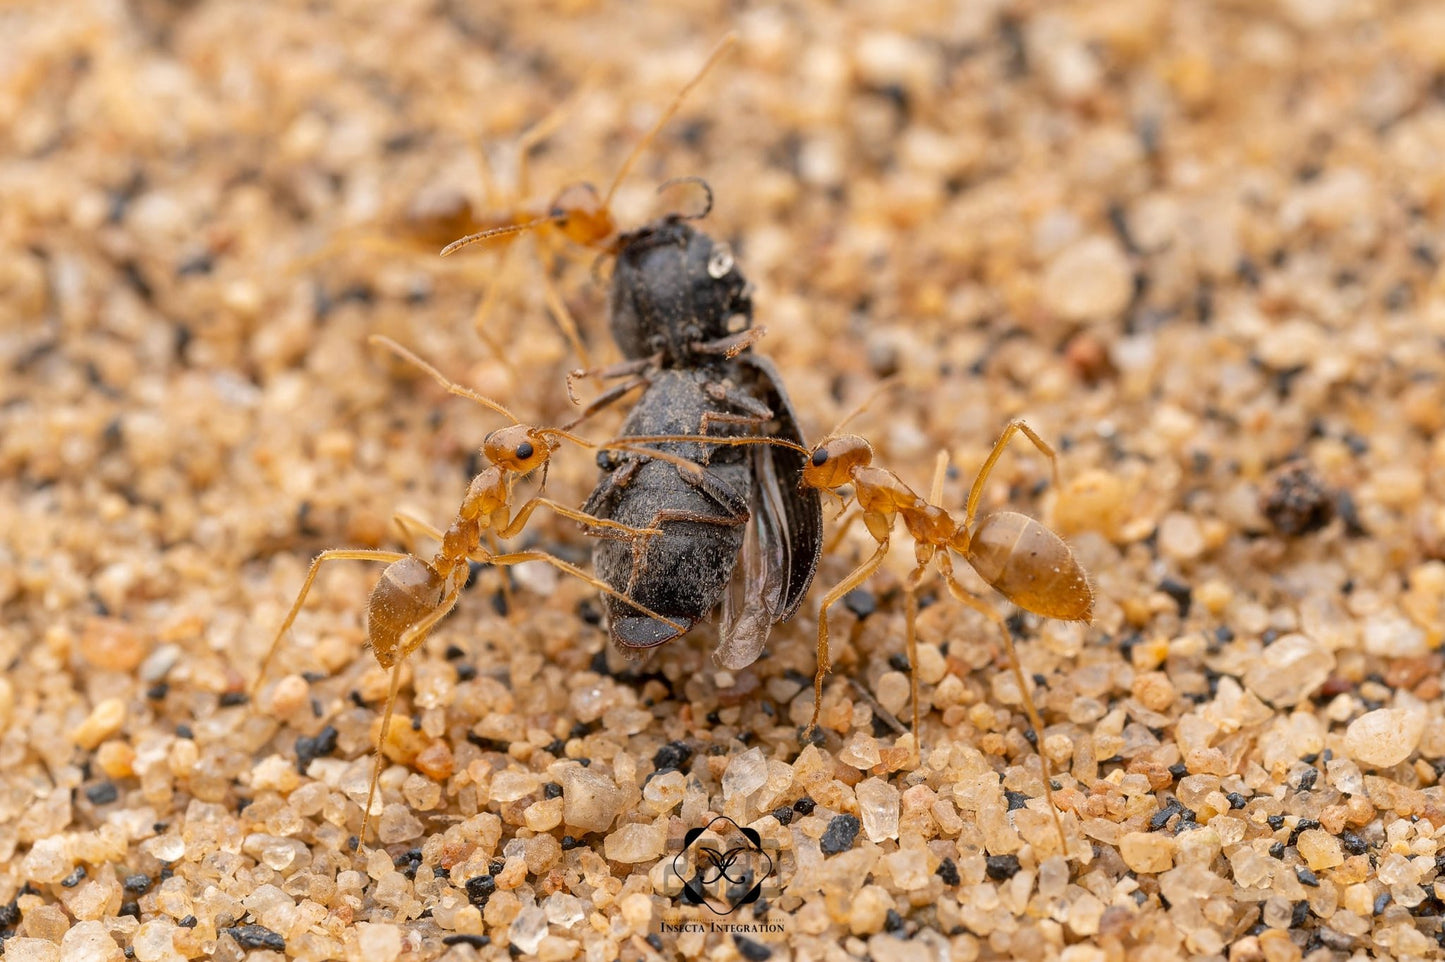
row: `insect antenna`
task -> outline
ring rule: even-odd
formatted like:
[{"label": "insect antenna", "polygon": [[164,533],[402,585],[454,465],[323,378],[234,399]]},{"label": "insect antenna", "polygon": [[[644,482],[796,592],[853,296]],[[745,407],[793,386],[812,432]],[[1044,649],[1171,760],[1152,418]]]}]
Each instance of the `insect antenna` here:
[{"label": "insect antenna", "polygon": [[494,237],[528,231],[549,223],[559,222],[566,219],[566,213],[555,213],[529,220],[522,223],[493,228],[465,236],[446,245],[440,252],[441,256],[448,256],[461,249]]},{"label": "insect antenna", "polygon": [[696,176],[683,176],[669,179],[658,187],[657,191],[658,195],[675,186],[686,184],[694,184],[702,188],[705,198],[703,209],[697,213],[676,215],[683,220],[701,220],[706,218],[713,208],[714,196],[711,187],[703,178]]},{"label": "insect antenna", "polygon": [[384,335],[371,335],[368,339],[370,343],[384,347],[402,359],[422,370],[430,376],[449,393],[471,400],[505,417],[514,424],[521,424],[520,420],[501,404],[475,391],[452,382],[431,365],[411,351]]},{"label": "insect antenna", "polygon": [[603,207],[608,207],[616,191],[645,149],[677,111],[686,97],[706,75],[712,67],[737,41],[736,32],[730,32],[720,40],[698,72],[676,95],[645,137],[637,143],[623,163],[603,198]]}]

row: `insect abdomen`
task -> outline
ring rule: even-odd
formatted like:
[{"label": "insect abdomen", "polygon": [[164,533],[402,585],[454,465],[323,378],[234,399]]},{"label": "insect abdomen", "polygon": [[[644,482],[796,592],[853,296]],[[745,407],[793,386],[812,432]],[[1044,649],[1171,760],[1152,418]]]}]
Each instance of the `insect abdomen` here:
[{"label": "insect abdomen", "polygon": [[1092,615],[1093,595],[1085,574],[1062,539],[1035,520],[1016,512],[998,512],[983,519],[972,532],[967,557],[970,563],[987,582],[1020,607],[1048,618],[1075,621],[1089,621]]}]

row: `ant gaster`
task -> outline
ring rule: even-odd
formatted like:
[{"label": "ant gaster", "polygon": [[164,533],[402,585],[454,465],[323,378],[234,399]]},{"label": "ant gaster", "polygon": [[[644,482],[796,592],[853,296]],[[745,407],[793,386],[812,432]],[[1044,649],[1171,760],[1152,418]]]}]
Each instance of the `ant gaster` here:
[{"label": "ant gaster", "polygon": [[[456,604],[470,574],[469,561],[474,559],[499,567],[531,561],[545,562],[609,594],[618,594],[611,586],[552,554],[537,549],[498,554],[495,541],[519,534],[536,508],[544,506],[561,515],[631,543],[662,533],[589,516],[538,495],[512,511],[512,489],[516,480],[546,465],[562,440],[593,448],[592,443],[559,428],[537,428],[520,423],[504,406],[476,392],[452,382],[414,354],[384,336],[374,336],[370,339],[425,371],[448,392],[474,401],[512,420],[512,425],[490,433],[481,450],[491,465],[473,479],[451,525],[443,532],[413,518],[398,515],[398,521],[439,541],[439,547],[430,562],[412,554],[366,549],[335,549],[324,551],[314,560],[293,605],[272,641],[251,689],[254,697],[284,636],[296,618],[323,563],[336,560],[386,561],[387,567],[370,594],[367,615],[368,640],[379,666],[392,672],[383,715],[360,837],[364,842],[384,758],[383,752],[400,683],[402,664]],[[621,597],[645,616],[667,622],[667,618]]]},{"label": "ant gaster", "polygon": [[[939,504],[947,462],[947,453],[940,453],[929,501],[916,494],[894,473],[872,464],[872,447],[858,435],[835,436],[814,447],[803,473],[803,483],[810,488],[831,493],[847,506],[838,489],[851,484],[859,515],[878,546],[874,553],[824,596],[820,604],[812,729],[821,715],[823,678],[830,669],[827,608],[875,574],[889,551],[894,520],[899,518],[915,542],[916,567],[906,582],[906,640],[910,664],[914,734],[918,737],[919,712],[916,637],[916,591],[931,563],[936,565],[951,596],[997,624],[1031,725],[1042,741],[1043,727],[1005,620],[991,605],[969,593],[955,578],[950,551],[959,555],[991,586],[1020,608],[1053,619],[1088,622],[1092,619],[1093,591],[1083,570],[1062,538],[1036,520],[1015,511],[997,511],[978,518],[977,511],[984,485],[1010,439],[1021,432],[1049,460],[1058,489],[1057,458],[1051,447],[1021,420],[1010,421],[983,464],[970,489],[962,522],[957,521]],[[1049,762],[1039,743],[1045,795],[1062,842],[1064,833],[1053,800]]]}]

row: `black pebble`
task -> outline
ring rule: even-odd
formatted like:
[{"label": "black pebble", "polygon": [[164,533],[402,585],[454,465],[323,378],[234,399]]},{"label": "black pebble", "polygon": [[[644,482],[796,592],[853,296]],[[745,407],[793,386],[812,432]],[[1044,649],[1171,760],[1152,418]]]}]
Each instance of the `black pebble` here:
[{"label": "black pebble", "polygon": [[1189,615],[1192,604],[1192,590],[1190,586],[1171,578],[1167,578],[1159,583],[1158,589],[1169,596],[1176,604],[1180,618],[1185,618]]},{"label": "black pebble", "polygon": [[810,797],[805,795],[796,800],[793,806],[794,811],[802,815],[808,815],[812,813],[816,804],[814,800]]},{"label": "black pebble", "polygon": [[[820,840],[821,851],[826,855],[837,854],[852,847],[862,824],[857,817],[849,814],[839,814],[832,819]],[[1017,859],[1014,865],[1017,869]]]},{"label": "black pebble", "polygon": [[86,790],[86,796],[93,805],[100,806],[115,802],[118,798],[118,789],[111,781],[105,781],[89,786]]},{"label": "black pebble", "polygon": [[794,811],[790,806],[784,805],[773,810],[771,814],[780,824],[785,826],[791,823],[794,816]]},{"label": "black pebble", "polygon": [[1020,869],[1019,859],[1014,855],[986,856],[986,873],[988,877],[996,881],[1004,881],[1014,876]]},{"label": "black pebble", "polygon": [[469,901],[474,905],[482,908],[496,889],[496,883],[493,875],[481,875],[466,881],[465,886]]},{"label": "black pebble", "polygon": [[859,588],[847,593],[842,600],[846,608],[860,621],[865,619],[876,611],[876,598],[869,590]]},{"label": "black pebble", "polygon": [[764,962],[772,957],[773,951],[769,946],[734,932],[733,938],[738,951],[742,957],[750,962]]},{"label": "black pebble", "polygon": [[935,872],[946,885],[953,886],[960,884],[961,880],[956,863],[950,858],[944,858],[938,867]]},{"label": "black pebble", "polygon": [[148,875],[142,874],[133,874],[125,877],[122,884],[125,891],[138,894],[147,891],[152,884],[152,880]]},{"label": "black pebble", "polygon": [[442,937],[442,944],[449,946],[461,944],[468,945],[474,948],[485,948],[491,944],[491,938],[485,935],[453,934]]},{"label": "black pebble", "polygon": [[337,749],[338,731],[334,726],[328,725],[314,736],[302,736],[297,738],[295,745],[298,773],[304,774],[314,758],[330,756]]},{"label": "black pebble", "polygon": [[689,763],[694,753],[692,749],[685,743],[681,741],[674,741],[664,745],[657,750],[652,759],[654,766],[657,770],[675,769],[680,770]]},{"label": "black pebble", "polygon": [[1295,871],[1298,880],[1304,885],[1312,887],[1318,887],[1320,883],[1315,873],[1306,866],[1296,866]]},{"label": "black pebble", "polygon": [[284,952],[286,945],[284,938],[279,934],[263,926],[256,924],[249,924],[241,926],[224,928],[223,931],[231,936],[242,948],[253,949],[267,949]]},{"label": "black pebble", "polygon": [[1020,809],[1025,808],[1030,797],[1024,793],[1009,790],[1005,790],[1005,794],[1008,811],[1014,811]]}]

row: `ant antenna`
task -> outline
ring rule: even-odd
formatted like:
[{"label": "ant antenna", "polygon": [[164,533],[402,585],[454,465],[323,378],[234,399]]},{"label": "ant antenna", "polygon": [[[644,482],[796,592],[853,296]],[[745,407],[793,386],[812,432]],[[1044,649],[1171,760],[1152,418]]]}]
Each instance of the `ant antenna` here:
[{"label": "ant antenna", "polygon": [[608,208],[615,192],[644,150],[676,112],[684,99],[728,49],[737,42],[736,32],[730,32],[719,41],[698,73],[677,93],[672,101],[645,137],[635,145],[619,170],[603,199],[603,207]]},{"label": "ant antenna", "polygon": [[883,394],[901,385],[900,379],[896,375],[882,381],[856,406],[823,437],[821,444],[838,437],[840,433],[850,422],[863,413]]},{"label": "ant antenna", "polygon": [[688,435],[628,435],[598,446],[603,450],[618,451],[632,451],[636,453],[653,454],[656,450],[643,445],[665,443],[694,443],[721,446],[754,445],[770,445],[795,451],[806,456],[811,454],[810,450],[786,438],[759,436],[719,436],[703,434]]},{"label": "ant antenna", "polygon": [[566,213],[557,213],[533,219],[522,223],[493,228],[465,236],[448,244],[441,250],[440,255],[446,257],[463,248],[490,238],[508,234],[524,232],[546,224],[566,219]]},{"label": "ant antenna", "polygon": [[423,370],[449,393],[471,400],[505,417],[514,424],[521,424],[520,420],[501,404],[479,393],[453,383],[432,366],[408,349],[386,336],[374,334],[368,338],[370,343],[384,347],[404,360]]},{"label": "ant antenna", "polygon": [[714,200],[713,192],[709,185],[703,178],[696,176],[686,176],[669,179],[658,187],[657,192],[659,194],[672,187],[683,184],[694,184],[701,187],[705,195],[705,203],[701,212],[692,214],[683,214],[675,215],[684,220],[698,220],[705,219],[712,209]]}]

